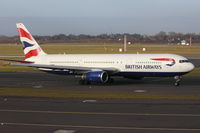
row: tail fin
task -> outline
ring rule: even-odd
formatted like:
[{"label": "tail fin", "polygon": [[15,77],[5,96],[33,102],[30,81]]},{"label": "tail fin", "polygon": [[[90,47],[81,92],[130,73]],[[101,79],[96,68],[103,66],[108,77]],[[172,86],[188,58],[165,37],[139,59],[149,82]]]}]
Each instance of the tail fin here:
[{"label": "tail fin", "polygon": [[22,23],[18,23],[16,24],[20,37],[20,41],[22,42],[23,46],[23,47],[25,58],[29,58],[33,56],[38,56],[47,54],[41,49],[41,48],[35,40],[30,33]]}]

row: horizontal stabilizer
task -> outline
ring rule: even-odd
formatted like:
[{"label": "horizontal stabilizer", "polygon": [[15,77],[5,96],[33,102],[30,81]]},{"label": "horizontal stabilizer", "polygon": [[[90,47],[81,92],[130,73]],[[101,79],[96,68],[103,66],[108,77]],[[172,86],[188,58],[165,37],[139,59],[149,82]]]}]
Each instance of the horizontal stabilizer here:
[{"label": "horizontal stabilizer", "polygon": [[7,59],[0,59],[0,60],[7,61],[15,62],[24,63],[35,63],[33,62],[20,60]]}]

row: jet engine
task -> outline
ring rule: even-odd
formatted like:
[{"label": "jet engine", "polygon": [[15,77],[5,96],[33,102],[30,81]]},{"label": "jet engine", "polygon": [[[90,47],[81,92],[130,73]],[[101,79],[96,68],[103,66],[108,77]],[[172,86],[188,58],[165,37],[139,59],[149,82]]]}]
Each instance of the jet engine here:
[{"label": "jet engine", "polygon": [[108,72],[102,71],[96,71],[92,72],[89,72],[82,75],[82,80],[83,80],[90,83],[92,82],[95,83],[106,83],[108,81],[109,77],[107,73]]}]

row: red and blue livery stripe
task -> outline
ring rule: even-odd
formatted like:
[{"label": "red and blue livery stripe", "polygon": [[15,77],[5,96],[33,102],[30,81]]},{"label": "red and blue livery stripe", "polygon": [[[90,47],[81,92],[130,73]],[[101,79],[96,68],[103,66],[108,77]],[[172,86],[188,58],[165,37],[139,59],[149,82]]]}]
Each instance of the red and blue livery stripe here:
[{"label": "red and blue livery stripe", "polygon": [[31,40],[27,42],[25,39],[24,39],[21,40],[23,45],[23,49],[27,48],[28,47],[33,47],[31,46],[35,45],[30,43],[34,41],[30,33],[26,32],[24,29],[20,28],[18,28],[19,33],[20,37],[26,38],[26,39]]},{"label": "red and blue livery stripe", "polygon": [[34,46],[34,44],[31,44],[25,41],[22,41],[23,47],[24,50],[25,48]]},{"label": "red and blue livery stripe", "polygon": [[154,58],[150,60],[160,61],[164,61],[171,62],[170,64],[165,64],[168,66],[172,66],[176,63],[174,59],[170,58]]}]

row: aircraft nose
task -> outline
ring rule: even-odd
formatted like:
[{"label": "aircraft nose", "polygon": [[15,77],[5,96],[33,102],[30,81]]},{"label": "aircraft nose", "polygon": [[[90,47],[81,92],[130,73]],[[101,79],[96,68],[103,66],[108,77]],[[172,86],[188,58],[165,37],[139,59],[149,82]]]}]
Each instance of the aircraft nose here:
[{"label": "aircraft nose", "polygon": [[188,71],[192,71],[195,67],[192,63],[189,63],[187,69],[188,67]]}]

